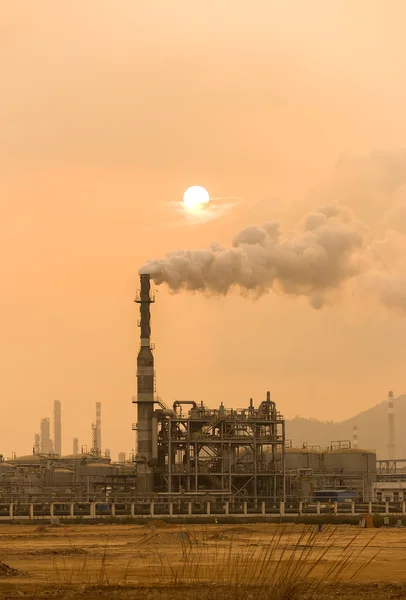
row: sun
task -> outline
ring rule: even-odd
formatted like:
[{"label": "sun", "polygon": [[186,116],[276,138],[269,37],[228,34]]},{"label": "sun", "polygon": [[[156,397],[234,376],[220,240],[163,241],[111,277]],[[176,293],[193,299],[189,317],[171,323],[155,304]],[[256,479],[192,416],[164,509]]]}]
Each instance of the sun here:
[{"label": "sun", "polygon": [[183,198],[183,202],[186,208],[191,211],[197,211],[203,208],[210,201],[210,197],[208,191],[204,187],[200,186],[190,186],[184,193]]}]

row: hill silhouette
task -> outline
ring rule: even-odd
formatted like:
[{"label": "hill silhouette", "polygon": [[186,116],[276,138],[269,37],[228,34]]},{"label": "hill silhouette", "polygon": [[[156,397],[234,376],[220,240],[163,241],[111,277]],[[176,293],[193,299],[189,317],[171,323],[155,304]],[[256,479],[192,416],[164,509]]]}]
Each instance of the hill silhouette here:
[{"label": "hill silhouette", "polygon": [[[383,402],[347,420],[341,422],[325,421],[320,421],[316,419],[296,417],[286,421],[286,439],[292,440],[293,446],[301,447],[305,441],[310,445],[329,446],[332,441],[345,440],[352,441],[353,427],[358,426],[358,448],[375,450],[379,459],[388,459],[388,435],[387,400]],[[406,430],[406,395],[402,395],[394,399],[395,427],[396,458],[406,458],[406,439],[402,432]]]}]

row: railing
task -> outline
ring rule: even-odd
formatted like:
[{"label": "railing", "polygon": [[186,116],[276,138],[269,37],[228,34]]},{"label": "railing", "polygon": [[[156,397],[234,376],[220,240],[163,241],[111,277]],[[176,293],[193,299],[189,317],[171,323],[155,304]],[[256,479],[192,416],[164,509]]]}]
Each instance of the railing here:
[{"label": "railing", "polygon": [[274,517],[279,518],[283,517],[296,518],[313,516],[322,517],[333,522],[335,517],[341,518],[347,517],[360,520],[367,515],[373,515],[385,518],[383,524],[389,524],[392,516],[392,524],[396,520],[399,525],[404,525],[406,521],[406,502],[398,503],[382,503],[374,502],[358,503],[354,502],[310,503],[291,501],[282,502],[271,500],[261,501],[261,499],[247,501],[243,498],[235,498],[225,502],[220,498],[207,502],[203,498],[192,500],[180,497],[176,500],[162,499],[154,501],[140,500],[133,503],[125,500],[113,502],[68,502],[0,504],[0,521],[8,522],[12,521],[67,520],[79,520],[143,518],[168,516],[185,517],[197,516],[206,517],[210,515],[217,517],[226,516],[244,516],[258,518]]}]

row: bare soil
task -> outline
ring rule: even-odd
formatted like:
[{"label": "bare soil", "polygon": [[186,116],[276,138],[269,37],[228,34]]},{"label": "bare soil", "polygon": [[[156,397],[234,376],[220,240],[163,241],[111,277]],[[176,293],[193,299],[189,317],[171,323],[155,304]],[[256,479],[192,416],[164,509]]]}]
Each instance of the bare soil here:
[{"label": "bare soil", "polygon": [[[310,576],[318,589],[311,590],[314,600],[373,600],[406,599],[406,529],[361,529],[349,526],[327,528],[319,534],[305,534],[310,529],[302,525],[257,524],[233,527],[229,525],[179,526],[150,521],[148,525],[71,525],[56,527],[39,527],[23,525],[0,525],[0,599],[28,598],[99,599],[197,600],[246,600],[257,600],[264,591],[264,582],[259,582],[262,556],[266,556],[266,565],[275,564],[275,573],[290,561],[315,563]],[[287,600],[310,597],[304,587],[304,595],[286,596]],[[331,576],[327,576],[338,565],[343,565]],[[239,581],[235,574],[239,569],[242,575]],[[267,554],[269,545],[273,545],[272,552]]]}]

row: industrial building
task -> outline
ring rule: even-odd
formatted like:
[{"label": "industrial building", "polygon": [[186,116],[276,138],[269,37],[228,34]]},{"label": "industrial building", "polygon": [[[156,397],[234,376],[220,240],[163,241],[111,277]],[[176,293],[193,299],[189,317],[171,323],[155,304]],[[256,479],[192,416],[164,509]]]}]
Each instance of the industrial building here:
[{"label": "industrial building", "polygon": [[[328,448],[305,446],[296,449],[285,439],[285,421],[268,390],[258,402],[248,398],[246,408],[229,408],[223,403],[215,410],[193,400],[175,401],[170,407],[156,394],[153,346],[151,342],[151,306],[154,301],[149,275],[140,275],[140,290],[135,300],[140,305],[140,347],[137,359],[137,395],[132,399],[137,407],[137,422],[132,425],[136,435],[137,452],[128,456],[121,452],[117,463],[112,463],[109,450],[102,451],[101,404],[96,402],[96,418],[92,426],[92,440],[89,453],[84,445],[79,452],[79,438],[73,438],[73,454],[64,456],[61,451],[61,406],[59,400],[54,402],[54,440],[50,439],[50,419],[41,419],[40,436],[36,435],[33,454],[0,461],[0,502],[96,502],[209,503],[217,510],[226,505],[233,507],[244,504],[247,511],[255,511],[259,505],[274,507],[280,502],[310,504],[322,498],[338,502],[345,499],[361,502],[369,502],[388,497],[379,486],[382,481],[386,488],[393,486],[392,498],[406,498],[398,480],[403,479],[398,469],[397,479],[389,477],[377,463],[375,452],[358,448],[358,429],[354,428],[352,441],[331,442]],[[389,409],[389,449],[394,452],[393,396]]]},{"label": "industrial building", "polygon": [[156,394],[153,347],[151,343],[150,308],[155,299],[151,292],[149,275],[143,274],[140,278],[140,291],[135,301],[140,304],[140,348],[137,361],[137,396],[132,400],[138,406],[138,419],[133,428],[137,431],[137,453],[136,457],[138,493],[145,496],[162,495],[173,497],[186,495],[215,497],[222,501],[244,500],[255,504],[260,500],[275,501],[288,499],[297,500],[311,500],[318,489],[352,490],[361,500],[370,501],[372,496],[372,485],[376,480],[376,456],[374,452],[351,448],[351,443],[332,443],[330,449],[286,448],[285,422],[268,392],[256,406],[251,398],[245,409],[227,409],[222,402],[218,409],[210,409],[193,401],[175,402],[170,408]]}]

